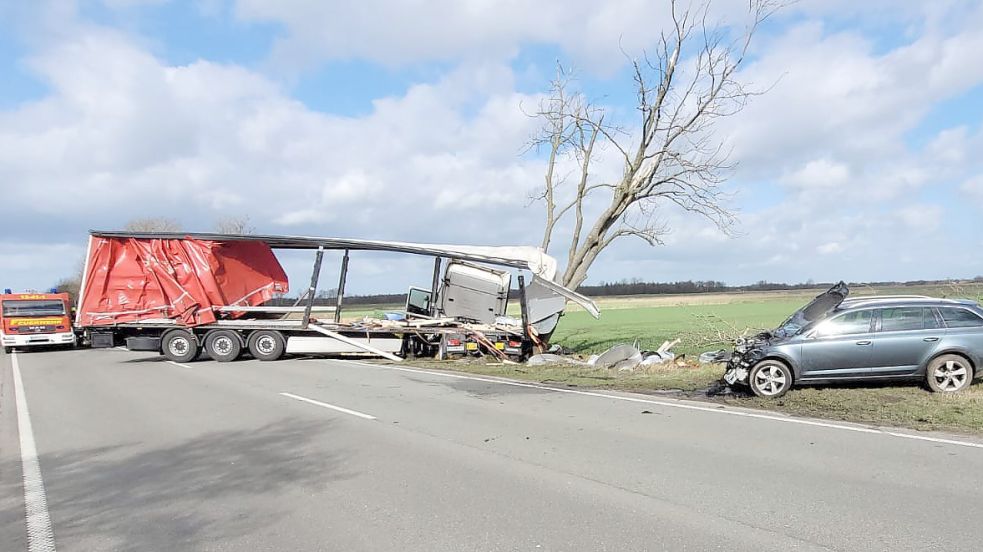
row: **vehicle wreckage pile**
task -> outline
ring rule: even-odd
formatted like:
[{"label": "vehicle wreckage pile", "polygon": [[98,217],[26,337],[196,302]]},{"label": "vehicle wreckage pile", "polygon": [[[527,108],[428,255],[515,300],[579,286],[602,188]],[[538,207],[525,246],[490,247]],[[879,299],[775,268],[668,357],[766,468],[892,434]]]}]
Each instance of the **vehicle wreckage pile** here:
[{"label": "vehicle wreckage pile", "polygon": [[641,368],[655,366],[686,366],[685,355],[677,355],[670,350],[681,342],[680,338],[672,341],[666,341],[655,351],[640,350],[637,340],[634,344],[619,344],[611,347],[602,353],[583,358],[571,355],[561,347],[554,345],[549,352],[534,355],[528,359],[527,364],[531,366],[538,366],[552,364],[567,364],[587,366],[621,372],[631,372]]}]

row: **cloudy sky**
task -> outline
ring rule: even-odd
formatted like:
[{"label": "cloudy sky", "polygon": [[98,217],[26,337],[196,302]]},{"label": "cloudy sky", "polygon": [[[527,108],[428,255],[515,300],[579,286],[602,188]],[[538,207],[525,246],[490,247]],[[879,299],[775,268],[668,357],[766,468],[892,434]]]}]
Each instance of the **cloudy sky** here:
[{"label": "cloudy sky", "polygon": [[[663,2],[652,0],[444,0],[335,2],[308,0],[120,0],[0,1],[0,287],[43,288],[73,271],[82,255],[87,228],[114,229],[139,216],[167,216],[190,230],[210,230],[225,215],[248,216],[260,232],[482,244],[539,244],[542,230],[542,207],[530,200],[543,179],[543,156],[525,147],[539,124],[527,114],[544,92],[558,60],[576,69],[579,87],[632,128],[633,96],[628,60],[652,48],[667,15]],[[929,279],[983,275],[983,1],[801,0],[770,21],[757,36],[741,80],[772,89],[716,128],[738,165],[726,184],[740,221],[732,237],[666,206],[659,214],[673,229],[662,247],[626,240],[604,253],[592,270],[588,283],[634,278],[649,280],[714,279],[728,282]],[[349,289],[357,293],[398,290],[411,281],[427,284],[428,262],[364,257],[353,259]],[[717,0],[712,17],[738,23],[744,0]],[[285,258],[290,274],[300,276],[307,259]]]}]

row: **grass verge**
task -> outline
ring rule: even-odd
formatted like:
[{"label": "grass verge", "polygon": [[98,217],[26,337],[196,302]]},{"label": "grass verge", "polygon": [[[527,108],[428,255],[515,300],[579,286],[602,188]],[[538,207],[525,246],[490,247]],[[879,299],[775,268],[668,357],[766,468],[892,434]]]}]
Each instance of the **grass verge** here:
[{"label": "grass verge", "polygon": [[888,426],[983,435],[983,384],[977,383],[964,391],[953,395],[943,395],[930,392],[913,383],[906,385],[868,385],[848,387],[838,386],[794,388],[779,400],[765,400],[754,397],[721,399],[726,403],[738,406],[768,409],[796,415]]},{"label": "grass verge", "polygon": [[533,366],[518,364],[506,364],[480,359],[442,361],[424,360],[406,361],[408,365],[423,368],[445,370],[502,377],[551,385],[648,393],[659,392],[694,392],[705,389],[722,376],[722,370],[714,366],[676,367],[668,368],[656,367],[630,372],[616,372],[591,366],[556,364]]},{"label": "grass verge", "polygon": [[722,377],[723,367],[711,365],[653,367],[633,372],[618,372],[586,366],[561,364],[536,366],[502,364],[484,359],[447,361],[407,361],[409,366],[502,377],[557,386],[669,395],[740,407],[761,409],[795,415],[884,426],[902,427],[919,430],[943,431],[973,435],[983,435],[983,383],[978,383],[956,395],[943,395],[932,393],[914,384],[805,387],[792,389],[786,396],[776,400],[767,400],[741,394],[709,398],[704,391]]}]

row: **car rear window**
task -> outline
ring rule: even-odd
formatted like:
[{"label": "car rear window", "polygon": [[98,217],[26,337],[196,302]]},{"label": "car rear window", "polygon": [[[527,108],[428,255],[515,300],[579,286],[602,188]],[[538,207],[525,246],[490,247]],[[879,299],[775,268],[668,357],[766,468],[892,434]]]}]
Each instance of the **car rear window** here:
[{"label": "car rear window", "polygon": [[947,307],[940,307],[939,309],[946,326],[950,328],[969,327],[978,327],[983,326],[983,318],[971,311],[967,309]]},{"label": "car rear window", "polygon": [[885,332],[890,331],[898,331],[928,329],[934,329],[939,327],[938,321],[936,320],[933,309],[924,307],[897,307],[889,308],[879,309],[881,320],[880,329]]}]

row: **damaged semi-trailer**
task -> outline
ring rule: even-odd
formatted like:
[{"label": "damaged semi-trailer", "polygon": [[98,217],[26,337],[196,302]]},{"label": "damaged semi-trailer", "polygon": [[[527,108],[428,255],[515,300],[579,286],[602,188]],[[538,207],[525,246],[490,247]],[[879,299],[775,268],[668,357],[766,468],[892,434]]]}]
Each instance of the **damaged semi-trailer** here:
[{"label": "damaged semi-trailer", "polygon": [[[548,342],[568,301],[576,302],[596,318],[599,310],[592,300],[553,282],[557,261],[537,248],[440,245],[333,238],[185,233],[141,233],[92,231],[75,320],[76,330],[91,347],[108,347],[123,344],[131,350],[157,351],[176,363],[193,360],[203,351],[216,361],[233,361],[246,352],[258,360],[275,360],[286,354],[334,354],[363,353],[397,361],[408,356],[450,356],[454,354],[487,354],[520,360]],[[385,320],[342,320],[350,252],[375,251],[430,256],[435,259],[431,287],[410,287],[404,312]],[[271,300],[285,296],[289,282],[273,250],[309,250],[315,254],[309,287],[291,304]],[[334,305],[315,304],[324,252],[344,251]],[[513,270],[532,273],[527,285],[524,274],[517,276],[520,319],[507,316]]]}]

